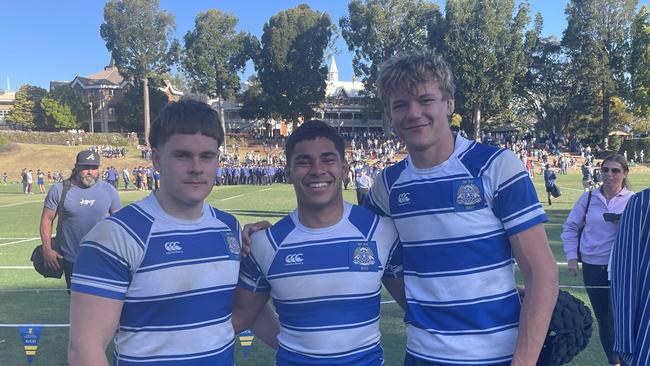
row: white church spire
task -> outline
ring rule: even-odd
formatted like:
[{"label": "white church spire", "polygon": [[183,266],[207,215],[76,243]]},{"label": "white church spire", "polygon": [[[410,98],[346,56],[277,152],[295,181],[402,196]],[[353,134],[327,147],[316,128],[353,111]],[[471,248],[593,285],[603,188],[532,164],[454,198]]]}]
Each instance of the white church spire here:
[{"label": "white church spire", "polygon": [[328,75],[328,81],[335,82],[339,81],[339,75],[337,66],[335,60],[334,56],[332,56],[329,68]]}]

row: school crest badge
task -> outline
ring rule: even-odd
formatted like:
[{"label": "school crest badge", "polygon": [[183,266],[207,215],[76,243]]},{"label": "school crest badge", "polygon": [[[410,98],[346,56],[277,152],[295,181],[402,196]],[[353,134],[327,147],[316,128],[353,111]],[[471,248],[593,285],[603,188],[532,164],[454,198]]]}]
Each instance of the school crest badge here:
[{"label": "school crest badge", "polygon": [[364,266],[370,266],[375,264],[375,255],[372,249],[365,243],[360,243],[354,251],[353,254],[353,263],[357,265]]}]

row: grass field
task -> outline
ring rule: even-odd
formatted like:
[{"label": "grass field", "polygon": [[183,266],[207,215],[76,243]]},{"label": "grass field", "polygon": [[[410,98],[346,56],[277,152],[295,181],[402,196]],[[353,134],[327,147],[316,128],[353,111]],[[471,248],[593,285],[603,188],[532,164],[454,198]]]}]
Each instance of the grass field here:
[{"label": "grass field", "polygon": [[[44,328],[37,354],[31,365],[64,365],[66,356],[68,312],[68,297],[64,290],[64,280],[43,279],[31,267],[29,256],[34,246],[38,244],[38,224],[44,195],[21,195],[19,184],[0,186],[0,366],[28,365],[16,324],[50,324],[62,326]],[[239,186],[216,187],[208,199],[212,205],[236,215],[243,224],[264,219],[275,222],[295,207],[295,200],[291,186],[277,184],[269,187]],[[582,191],[579,174],[575,173],[558,177],[558,183],[563,189],[563,195],[550,206],[544,204],[550,219],[546,227],[553,251],[560,267],[560,285],[589,304],[580,277],[574,278],[568,274],[559,236],[564,219]],[[396,304],[388,302],[382,306],[382,341],[385,352],[386,366],[402,365],[405,344],[402,312]],[[243,358],[237,349],[237,364],[241,366],[273,365],[273,352],[256,339],[247,358]],[[597,332],[595,328],[588,348],[572,361],[571,365],[606,365],[607,361],[600,347]],[[635,168],[630,175],[634,191],[650,186],[650,172],[644,168]],[[145,192],[119,192],[123,203],[127,204],[143,197]],[[545,201],[542,178],[538,174],[533,180],[541,199]],[[346,201],[355,202],[354,191],[344,191]],[[391,300],[388,295],[383,300]]]}]

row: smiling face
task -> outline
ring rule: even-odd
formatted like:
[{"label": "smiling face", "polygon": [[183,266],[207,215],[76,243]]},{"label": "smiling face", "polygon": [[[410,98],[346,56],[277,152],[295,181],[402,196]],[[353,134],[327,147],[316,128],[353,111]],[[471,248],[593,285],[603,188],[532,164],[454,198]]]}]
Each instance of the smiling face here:
[{"label": "smiling face", "polygon": [[388,105],[391,121],[398,134],[405,144],[416,165],[418,161],[439,163],[445,160],[453,151],[453,137],[448,121],[454,109],[454,100],[441,91],[437,82],[430,80],[417,85],[415,92],[404,89],[398,89],[390,95]]},{"label": "smiling face", "polygon": [[156,170],[160,172],[160,189],[156,192],[156,196],[164,210],[172,216],[188,219],[200,216],[204,200],[214,187],[215,174],[219,161],[218,141],[213,138],[198,133],[193,135],[179,134],[172,135],[162,146],[152,149],[152,159]]},{"label": "smiling face", "polygon": [[333,142],[325,137],[318,137],[312,140],[304,140],[296,144],[290,160],[287,164],[286,174],[293,186],[296,193],[299,211],[304,212],[322,212],[330,209],[339,210],[343,208],[342,187],[342,182],[348,168],[347,164],[337,151]]}]

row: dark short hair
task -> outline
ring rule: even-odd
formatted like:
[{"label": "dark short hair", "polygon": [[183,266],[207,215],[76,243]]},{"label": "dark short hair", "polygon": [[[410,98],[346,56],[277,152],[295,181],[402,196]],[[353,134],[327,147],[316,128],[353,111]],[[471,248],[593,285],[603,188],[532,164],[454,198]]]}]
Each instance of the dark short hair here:
[{"label": "dark short hair", "polygon": [[172,135],[179,134],[184,134],[191,135],[199,133],[205,136],[213,138],[217,141],[219,146],[223,145],[224,137],[224,131],[221,125],[219,113],[206,103],[194,100],[182,100],[177,102],[173,102],[164,107],[152,124],[149,137],[149,143],[151,148],[156,148],[165,143]]},{"label": "dark short hair", "polygon": [[299,142],[313,140],[319,137],[326,138],[333,142],[336,149],[340,156],[341,160],[344,160],[345,154],[344,142],[342,138],[335,129],[326,123],[320,120],[309,120],[297,128],[287,139],[285,146],[286,163],[290,164],[295,147]]}]

